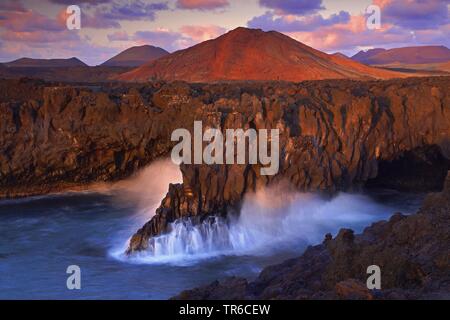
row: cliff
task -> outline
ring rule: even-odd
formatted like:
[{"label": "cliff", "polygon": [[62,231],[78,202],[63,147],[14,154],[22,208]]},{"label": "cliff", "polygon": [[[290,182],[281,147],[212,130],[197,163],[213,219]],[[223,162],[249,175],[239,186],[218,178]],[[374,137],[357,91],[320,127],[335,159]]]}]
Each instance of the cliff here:
[{"label": "cliff", "polygon": [[280,132],[280,172],[274,176],[261,176],[259,165],[182,165],[183,184],[170,186],[169,191],[153,218],[132,236],[128,253],[149,248],[149,238],[170,231],[170,223],[178,219],[188,217],[200,222],[210,215],[225,216],[238,212],[244,194],[280,180],[287,181],[298,191],[317,191],[326,193],[369,185],[428,190],[441,188],[446,173],[450,168],[450,106],[446,78],[437,79],[376,82],[355,82],[349,81],[327,82],[311,82],[299,84],[269,85],[257,86],[251,91],[244,87],[239,90],[238,99],[223,93],[219,100],[210,102],[196,118],[202,120],[205,126],[218,128],[222,130],[238,128],[278,128]]}]

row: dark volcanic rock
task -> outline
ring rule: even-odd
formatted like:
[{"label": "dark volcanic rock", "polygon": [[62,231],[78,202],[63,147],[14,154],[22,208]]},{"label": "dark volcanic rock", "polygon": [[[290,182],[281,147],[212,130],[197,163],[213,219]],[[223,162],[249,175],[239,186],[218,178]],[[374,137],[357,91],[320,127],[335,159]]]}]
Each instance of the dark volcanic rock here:
[{"label": "dark volcanic rock", "polygon": [[194,116],[190,108],[195,108],[195,104],[184,106],[176,100],[180,97],[175,94],[167,98],[164,105],[156,99],[163,94],[159,84],[136,87],[77,87],[22,80],[0,81],[0,86],[4,89],[0,98],[0,196],[7,197],[45,193],[101,181],[111,181],[128,176],[154,159],[168,153],[171,147],[170,134],[176,128],[183,127],[185,122],[193,122]]},{"label": "dark volcanic rock", "polygon": [[[376,223],[365,229],[361,235],[354,236],[353,231],[344,228],[333,240],[328,236],[323,244],[308,248],[301,257],[287,261],[281,264],[265,268],[256,280],[252,282],[237,278],[228,279],[199,288],[182,292],[176,299],[406,299],[450,299],[450,171],[443,192],[429,195],[418,213],[410,216],[395,214],[390,220]],[[367,277],[366,270],[369,265],[378,265],[381,269],[381,290],[369,291],[365,285]]]}]

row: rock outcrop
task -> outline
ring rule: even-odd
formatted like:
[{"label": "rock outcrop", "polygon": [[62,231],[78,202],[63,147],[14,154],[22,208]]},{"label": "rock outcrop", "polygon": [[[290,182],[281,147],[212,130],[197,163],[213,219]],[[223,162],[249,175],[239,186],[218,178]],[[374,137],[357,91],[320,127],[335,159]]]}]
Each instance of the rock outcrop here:
[{"label": "rock outcrop", "polygon": [[[425,200],[421,209],[415,215],[405,216],[399,213],[392,216],[390,220],[376,223],[365,229],[363,233],[355,236],[352,230],[342,229],[334,239],[328,234],[322,244],[308,248],[301,257],[289,260],[281,264],[265,268],[257,278],[251,282],[241,278],[231,278],[199,288],[183,292],[174,299],[346,299],[450,299],[450,172],[448,173],[443,192],[429,195]],[[381,271],[381,290],[367,290],[367,266],[378,265]]]}]

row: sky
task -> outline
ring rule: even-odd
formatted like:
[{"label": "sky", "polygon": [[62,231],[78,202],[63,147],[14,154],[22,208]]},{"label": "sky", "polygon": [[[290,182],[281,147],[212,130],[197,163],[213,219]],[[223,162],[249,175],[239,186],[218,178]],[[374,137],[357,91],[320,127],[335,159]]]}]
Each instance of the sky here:
[{"label": "sky", "polygon": [[[380,47],[385,48],[424,45],[444,45],[450,48],[450,0],[171,0],[0,0],[0,62],[10,61],[21,57],[40,58],[66,58],[77,57],[89,65],[100,64],[123,50],[132,46],[147,44],[161,47],[171,52],[189,47],[203,41],[215,38],[237,27],[247,27],[281,32],[310,46],[328,53],[341,52],[350,56],[361,50]],[[78,5],[81,10],[81,30],[68,30],[66,23],[67,17],[66,9],[70,5]],[[370,4],[380,7],[380,27],[375,29],[366,27],[369,14],[365,11]]]}]

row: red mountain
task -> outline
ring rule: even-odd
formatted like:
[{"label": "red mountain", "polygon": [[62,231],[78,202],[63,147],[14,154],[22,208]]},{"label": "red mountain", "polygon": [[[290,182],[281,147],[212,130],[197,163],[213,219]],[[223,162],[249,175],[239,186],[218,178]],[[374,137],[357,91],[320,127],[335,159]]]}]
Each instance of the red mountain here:
[{"label": "red mountain", "polygon": [[110,59],[102,64],[102,66],[115,67],[137,67],[164,56],[170,53],[161,48],[148,45],[144,45],[142,46],[137,46],[129,48]]},{"label": "red mountain", "polygon": [[396,63],[407,64],[413,64],[436,63],[445,62],[450,60],[450,49],[444,46],[418,46],[416,47],[408,47],[391,49],[387,50],[383,49],[373,49],[366,51],[361,51],[352,57],[353,60],[366,64],[377,65],[383,65]]},{"label": "red mountain", "polygon": [[238,28],[213,40],[206,41],[187,49],[178,51],[119,76],[118,80],[131,81],[146,81],[150,79],[177,80],[182,80],[190,82],[206,82],[226,80],[280,80],[293,81],[352,78],[357,79],[384,78],[401,77],[403,74],[369,67],[349,59],[338,56],[329,55],[305,45],[285,35],[274,31],[264,32],[260,30],[243,28]]}]

